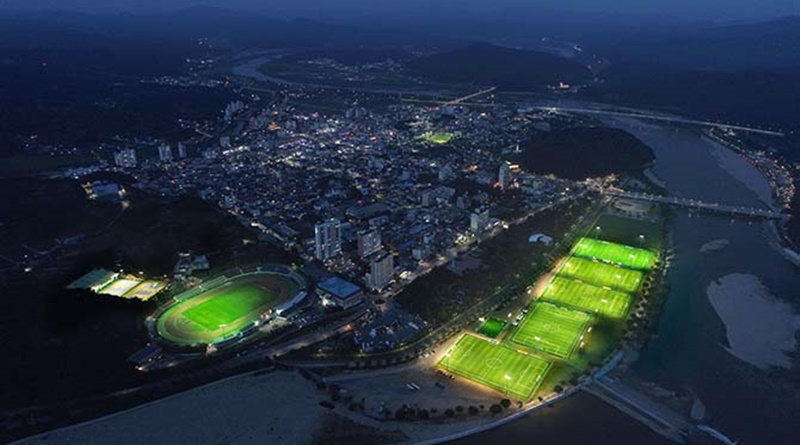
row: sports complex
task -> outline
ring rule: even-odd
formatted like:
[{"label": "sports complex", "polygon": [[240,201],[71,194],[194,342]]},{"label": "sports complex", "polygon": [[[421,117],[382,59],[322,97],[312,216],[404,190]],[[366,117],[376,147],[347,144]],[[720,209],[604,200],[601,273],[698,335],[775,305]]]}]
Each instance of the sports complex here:
[{"label": "sports complex", "polygon": [[551,370],[563,365],[573,371],[583,369],[575,353],[582,349],[596,322],[617,323],[627,317],[631,303],[639,291],[646,273],[656,265],[658,256],[654,251],[591,238],[581,238],[575,245],[566,260],[562,262],[540,297],[530,303],[525,314],[517,318],[519,324],[504,334],[505,321],[490,317],[476,330],[482,337],[467,333],[445,353],[439,364],[442,369],[521,400],[530,400]]},{"label": "sports complex", "polygon": [[657,257],[655,253],[645,249],[636,248],[602,240],[590,238],[583,238],[573,247],[573,255],[586,258],[597,259],[601,261],[626,267],[632,269],[643,270],[647,270],[653,267]]},{"label": "sports complex", "polygon": [[596,286],[612,288],[624,292],[631,293],[636,291],[641,283],[644,275],[641,271],[624,268],[597,261],[590,260],[573,256],[566,260],[558,274],[560,276],[568,277],[576,280],[592,284]]},{"label": "sports complex", "polygon": [[557,306],[547,303],[536,303],[532,308],[529,314],[511,336],[511,341],[526,346],[548,353],[561,358],[569,358],[575,350],[593,318],[587,313]]},{"label": "sports complex", "polygon": [[505,394],[512,395],[522,400],[528,400],[541,383],[551,365],[550,362],[534,355],[521,352],[504,345],[494,343],[468,334],[463,336],[453,348],[445,354],[439,365],[443,369],[489,387]]},{"label": "sports complex", "polygon": [[257,327],[275,315],[279,315],[299,303],[305,297],[305,280],[290,267],[270,265],[230,271],[173,297],[172,301],[158,310],[149,320],[150,333],[160,342],[182,347],[220,345],[237,340],[257,332]]},{"label": "sports complex", "polygon": [[590,312],[613,318],[623,318],[626,314],[632,298],[629,294],[606,287],[597,286],[582,281],[559,276],[555,276],[546,288],[541,299],[552,303]]}]

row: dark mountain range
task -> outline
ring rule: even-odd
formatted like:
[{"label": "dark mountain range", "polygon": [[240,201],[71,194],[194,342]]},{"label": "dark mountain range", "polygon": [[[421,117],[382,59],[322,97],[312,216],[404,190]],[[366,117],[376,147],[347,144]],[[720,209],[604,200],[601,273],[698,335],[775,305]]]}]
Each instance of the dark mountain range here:
[{"label": "dark mountain range", "polygon": [[610,103],[668,110],[678,114],[715,120],[789,131],[797,131],[800,120],[800,71],[788,70],[782,72],[750,71],[727,72],[692,70],[645,63],[619,63],[601,73],[602,83],[592,87],[584,93],[590,99]]},{"label": "dark mountain range", "polygon": [[598,37],[588,44],[591,50],[613,60],[634,61],[667,65],[683,68],[706,70],[774,70],[783,68],[800,66],[800,16],[790,16],[776,20],[752,24],[743,24],[720,26],[705,26],[692,29],[684,27],[677,32],[670,33],[660,27],[657,31],[641,30],[611,38]]},{"label": "dark mountain range", "polygon": [[547,53],[521,50],[486,44],[476,44],[449,51],[419,58],[408,63],[407,68],[412,73],[435,81],[497,86],[506,90],[518,90],[539,89],[547,85],[554,85],[560,82],[571,83],[583,83],[592,79],[592,74],[587,67],[576,62]]},{"label": "dark mountain range", "polygon": [[356,26],[332,24],[303,18],[285,19],[259,14],[209,7],[198,7],[176,12],[152,14],[111,14],[99,15],[75,13],[12,13],[0,14],[0,47],[36,47],[76,45],[88,37],[104,36],[112,42],[122,40],[192,42],[199,38],[214,38],[218,43],[238,47],[278,48],[315,47],[361,47],[378,48],[415,45],[453,47],[456,41],[445,37],[433,37],[420,33],[410,33],[397,30],[371,29]]}]

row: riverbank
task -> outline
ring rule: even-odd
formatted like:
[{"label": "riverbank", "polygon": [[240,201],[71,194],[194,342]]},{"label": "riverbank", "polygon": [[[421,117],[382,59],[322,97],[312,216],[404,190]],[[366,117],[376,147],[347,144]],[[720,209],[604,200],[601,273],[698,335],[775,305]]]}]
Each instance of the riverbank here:
[{"label": "riverbank", "polygon": [[710,284],[707,291],[709,300],[725,326],[728,344],[727,351],[738,358],[761,368],[774,366],[790,368],[791,362],[788,353],[797,347],[795,333],[800,327],[800,317],[795,315],[790,304],[775,299],[755,275],[735,273],[725,276]]},{"label": "riverbank", "polygon": [[763,204],[773,210],[777,210],[775,204],[773,196],[773,191],[768,181],[761,172],[744,158],[729,148],[707,137],[702,138],[713,147],[712,154],[720,167],[737,180],[743,184],[756,195]]},{"label": "riverbank", "polygon": [[298,373],[287,371],[262,371],[234,377],[104,417],[17,441],[16,445],[111,443],[121,445],[190,443],[199,445],[224,443],[229,444],[279,443],[289,445],[324,444],[344,441],[354,445],[396,444],[434,444],[453,440],[491,429],[546,407],[578,391],[580,387],[575,387],[542,403],[533,402],[522,409],[514,409],[504,416],[497,417],[485,415],[445,422],[413,422],[379,421],[345,409],[339,403],[331,403],[327,391],[321,391]]}]

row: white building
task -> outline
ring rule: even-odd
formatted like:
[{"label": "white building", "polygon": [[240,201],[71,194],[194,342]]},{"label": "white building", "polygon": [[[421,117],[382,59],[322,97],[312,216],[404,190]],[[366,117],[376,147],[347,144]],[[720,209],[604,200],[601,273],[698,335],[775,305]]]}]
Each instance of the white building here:
[{"label": "white building", "polygon": [[506,189],[510,186],[512,179],[512,175],[509,162],[504,162],[499,166],[498,179],[498,184],[501,188]]},{"label": "white building", "polygon": [[370,264],[370,271],[366,277],[366,283],[369,288],[376,291],[380,291],[387,287],[392,280],[394,275],[394,268],[393,255],[390,253],[382,253],[375,258]]},{"label": "white building", "polygon": [[382,241],[380,231],[377,229],[371,229],[371,230],[360,232],[357,239],[358,245],[358,255],[362,258],[364,258],[380,251],[382,245]]},{"label": "white building", "polygon": [[172,160],[172,152],[171,147],[167,144],[163,144],[158,147],[160,161],[164,162],[168,162]]},{"label": "white building", "polygon": [[122,149],[124,150],[117,151],[114,155],[114,159],[115,163],[118,167],[127,168],[134,168],[137,166],[137,162],[136,151],[133,149]]},{"label": "white building", "polygon": [[474,233],[479,234],[483,232],[488,228],[489,222],[489,214],[488,210],[484,209],[479,209],[471,214],[470,223],[470,230]]},{"label": "white building", "polygon": [[179,142],[177,146],[178,150],[178,156],[180,159],[184,159],[187,157],[187,153],[185,144],[181,142]]},{"label": "white building", "polygon": [[341,234],[341,224],[339,220],[333,218],[324,222],[318,223],[315,227],[315,254],[316,258],[323,261],[339,255],[342,251]]}]

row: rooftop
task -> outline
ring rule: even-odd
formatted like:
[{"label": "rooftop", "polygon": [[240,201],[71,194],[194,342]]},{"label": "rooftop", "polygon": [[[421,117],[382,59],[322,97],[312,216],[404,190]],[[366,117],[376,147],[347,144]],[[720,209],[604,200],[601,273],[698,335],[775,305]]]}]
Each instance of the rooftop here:
[{"label": "rooftop", "polygon": [[345,299],[361,291],[361,288],[354,284],[335,276],[318,283],[317,287],[337,298]]}]

